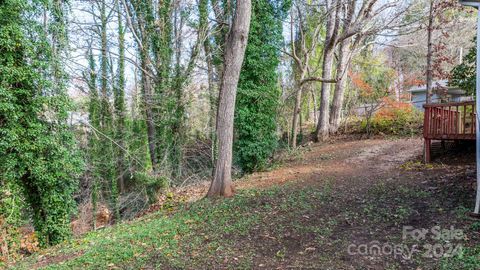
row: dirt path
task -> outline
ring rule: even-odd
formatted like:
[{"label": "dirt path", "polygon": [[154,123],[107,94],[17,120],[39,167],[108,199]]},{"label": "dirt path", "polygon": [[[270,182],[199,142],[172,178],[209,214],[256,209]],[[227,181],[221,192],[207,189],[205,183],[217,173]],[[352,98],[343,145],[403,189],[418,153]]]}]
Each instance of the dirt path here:
[{"label": "dirt path", "polygon": [[[311,144],[302,149],[290,159],[285,161],[280,167],[267,172],[256,173],[235,181],[235,189],[261,189],[291,183],[306,185],[318,184],[324,180],[334,179],[337,185],[349,184],[344,180],[359,179],[365,177],[373,177],[387,173],[410,159],[417,158],[422,152],[422,139],[409,139],[387,140],[383,139],[343,141],[321,144]],[[205,182],[192,186],[175,190],[178,194],[186,197],[188,201],[194,201],[203,197],[208,190],[210,182]]]},{"label": "dirt path", "polygon": [[410,159],[415,158],[420,154],[421,144],[421,140],[417,139],[403,139],[401,140],[370,140],[343,142],[335,142],[331,144],[323,145],[314,145],[297,161],[282,168],[266,173],[260,173],[250,176],[247,181],[238,183],[240,188],[251,187],[261,187],[268,186],[272,183],[277,184],[293,181],[307,181],[311,184],[320,179],[335,179],[337,185],[339,180],[358,178],[364,176],[373,176],[384,173],[393,168],[397,167]]}]

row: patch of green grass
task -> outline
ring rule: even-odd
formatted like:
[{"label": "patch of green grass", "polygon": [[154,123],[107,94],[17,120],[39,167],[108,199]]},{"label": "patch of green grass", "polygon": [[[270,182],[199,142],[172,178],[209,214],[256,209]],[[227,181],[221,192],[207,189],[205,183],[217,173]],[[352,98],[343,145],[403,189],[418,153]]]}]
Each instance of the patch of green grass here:
[{"label": "patch of green grass", "polygon": [[431,163],[429,163],[425,164],[425,163],[419,160],[414,160],[416,161],[408,161],[401,165],[400,164],[400,168],[408,171],[413,170],[430,170],[435,168],[435,164]]},{"label": "patch of green grass", "polygon": [[473,222],[470,226],[470,229],[473,231],[480,231],[480,223],[479,221],[475,221],[477,222]]},{"label": "patch of green grass", "polygon": [[455,210],[456,215],[458,219],[465,219],[466,215],[471,212],[471,209],[468,208],[462,205],[459,205]]},{"label": "patch of green grass", "polygon": [[394,185],[388,185],[385,183],[380,183],[369,189],[363,203],[362,208],[363,214],[368,217],[372,221],[376,223],[387,223],[397,225],[410,216],[413,212],[413,200],[421,198],[425,198],[430,195],[424,191],[404,186]]},{"label": "patch of green grass", "polygon": [[273,160],[271,164],[269,164],[269,165],[265,170],[265,171],[270,172],[280,168],[283,166],[284,166],[285,162],[282,160]]},{"label": "patch of green grass", "polygon": [[480,269],[480,247],[476,246],[478,247],[472,248],[464,248],[460,254],[456,256],[450,258],[446,258],[442,260],[441,265],[441,269],[444,270],[458,269],[467,270],[476,270]]}]

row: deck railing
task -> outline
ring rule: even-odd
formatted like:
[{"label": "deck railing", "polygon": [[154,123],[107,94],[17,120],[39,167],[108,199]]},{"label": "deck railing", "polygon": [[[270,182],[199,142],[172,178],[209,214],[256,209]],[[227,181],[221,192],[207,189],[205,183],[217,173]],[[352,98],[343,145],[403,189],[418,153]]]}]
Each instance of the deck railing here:
[{"label": "deck railing", "polygon": [[475,134],[476,114],[475,102],[469,102],[429,104],[424,105],[425,110],[424,121],[424,138],[427,140],[475,140],[476,136]]},{"label": "deck railing", "polygon": [[424,105],[425,112],[424,116],[424,120],[425,162],[430,162],[431,156],[431,140],[475,140],[476,138],[475,128],[476,122],[476,111],[475,102],[470,101],[468,102],[429,104]]}]

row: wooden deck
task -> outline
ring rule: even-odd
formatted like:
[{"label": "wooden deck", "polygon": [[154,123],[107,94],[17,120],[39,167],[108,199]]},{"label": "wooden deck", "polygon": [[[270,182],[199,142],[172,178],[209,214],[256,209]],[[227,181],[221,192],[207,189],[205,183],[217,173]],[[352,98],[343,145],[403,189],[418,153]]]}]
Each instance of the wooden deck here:
[{"label": "wooden deck", "polygon": [[425,162],[430,162],[431,144],[432,140],[439,140],[443,141],[448,140],[476,140],[475,126],[476,124],[476,113],[475,102],[471,101],[469,102],[452,103],[430,104],[424,105],[425,112],[424,117],[424,131],[423,129],[425,144]]}]

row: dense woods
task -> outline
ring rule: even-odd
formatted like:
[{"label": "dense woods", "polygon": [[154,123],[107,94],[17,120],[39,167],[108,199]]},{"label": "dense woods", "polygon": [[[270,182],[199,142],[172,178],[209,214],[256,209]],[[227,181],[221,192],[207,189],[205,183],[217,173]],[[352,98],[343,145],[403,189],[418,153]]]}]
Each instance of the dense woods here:
[{"label": "dense woods", "polygon": [[[13,261],[21,254],[22,228],[32,231],[41,247],[58,244],[72,236],[135,218],[168,194],[170,189],[211,181],[208,197],[234,196],[233,178],[270,168],[280,152],[295,153],[300,146],[310,141],[325,141],[342,133],[357,131],[363,133],[418,133],[419,112],[406,107],[410,87],[426,84],[429,98],[437,87],[433,81],[451,79],[451,83],[473,93],[475,67],[474,34],[471,26],[475,19],[471,10],[463,8],[455,1],[305,0],[43,0],[0,0],[0,241],[0,260]],[[387,106],[396,110],[378,114]]]}]

